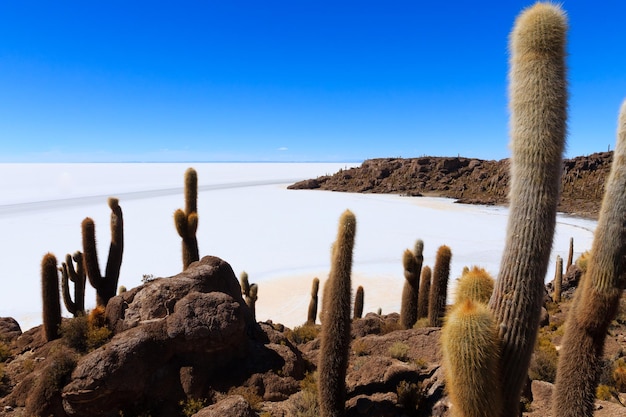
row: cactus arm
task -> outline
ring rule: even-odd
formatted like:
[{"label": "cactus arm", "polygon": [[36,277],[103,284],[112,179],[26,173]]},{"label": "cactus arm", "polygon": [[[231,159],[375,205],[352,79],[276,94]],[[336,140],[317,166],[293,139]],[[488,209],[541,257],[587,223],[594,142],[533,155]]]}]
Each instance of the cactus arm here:
[{"label": "cactus arm", "polygon": [[430,287],[428,317],[430,327],[441,327],[443,323],[443,318],[445,314],[446,306],[447,290],[449,277],[451,257],[451,251],[448,246],[442,245],[437,251],[432,281]]},{"label": "cactus arm", "polygon": [[185,210],[177,209],[174,214],[174,221],[177,232],[182,239],[182,251],[183,269],[186,269],[191,263],[199,260],[199,252],[196,234],[198,225],[197,202],[197,172],[192,168],[188,168],[185,173],[184,184]]},{"label": "cactus arm", "polygon": [[566,132],[567,97],[565,59],[566,17],[558,6],[547,3],[537,3],[522,12],[516,20],[510,39],[511,57],[509,93],[511,117],[511,184],[509,192],[510,206],[506,240],[498,278],[490,304],[498,325],[502,344],[501,365],[504,409],[502,416],[519,415],[519,401],[537,334],[542,297],[543,282],[547,270],[554,232],[562,166],[562,156]]},{"label": "cactus arm", "polygon": [[76,304],[72,301],[70,292],[69,287],[69,276],[68,258],[71,265],[71,257],[68,253],[66,260],[67,261],[62,263],[60,270],[62,278],[61,282],[63,302],[68,312],[75,316],[76,316]]},{"label": "cactus arm", "polygon": [[428,306],[429,302],[429,298],[431,279],[432,272],[430,266],[423,266],[420,276],[420,284],[418,296],[418,306],[417,319],[428,318],[428,313],[429,308]]},{"label": "cactus arm", "polygon": [[625,259],[626,247],[626,100],[621,107],[618,125],[617,143],[615,148],[611,170],[608,179],[585,275],[576,293],[574,301],[566,322],[566,328],[559,356],[556,387],[553,399],[553,409],[556,415],[567,417],[592,416],[594,411],[594,404],[599,366],[603,351],[607,329],[618,309],[623,285],[621,281],[626,271]]},{"label": "cactus arm", "polygon": [[122,211],[117,198],[109,198],[108,203],[111,210],[110,226],[111,230],[111,240],[108,258],[105,270],[107,281],[107,291],[111,297],[115,295],[119,278],[123,255],[124,245],[124,239],[123,218]]}]

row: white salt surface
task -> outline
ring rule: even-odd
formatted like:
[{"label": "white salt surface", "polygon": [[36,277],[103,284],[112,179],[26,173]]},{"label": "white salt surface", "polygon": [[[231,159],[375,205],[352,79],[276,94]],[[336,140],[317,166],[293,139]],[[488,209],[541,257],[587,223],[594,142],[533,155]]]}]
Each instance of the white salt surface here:
[{"label": "white salt surface", "polygon": [[[118,196],[124,214],[125,248],[119,284],[131,288],[140,284],[144,273],[165,278],[181,271],[181,242],[173,223],[173,211],[184,206],[182,188],[184,171],[191,165],[198,171],[199,185],[198,211],[200,220],[197,235],[201,254],[218,256],[230,263],[237,275],[245,269],[251,281],[260,284],[256,319],[280,322],[291,327],[302,324],[306,319],[312,278],[317,277],[323,282],[328,275],[331,245],[335,238],[339,216],[346,209],[352,210],[358,219],[353,268],[353,289],[362,284],[365,290],[365,312],[381,309],[385,312],[398,311],[404,279],[401,260],[404,249],[413,248],[416,239],[424,239],[424,264],[432,267],[437,248],[444,243],[452,248],[450,295],[454,292],[454,281],[464,266],[480,265],[496,276],[504,243],[507,213],[505,208],[454,204],[453,200],[437,198],[412,198],[393,195],[352,194],[321,191],[287,190],[286,186],[298,180],[333,173],[352,164],[322,163],[196,164],[0,164],[0,215],[2,278],[4,290],[0,294],[0,316],[15,317],[24,330],[41,323],[40,261],[46,252],[53,252],[61,263],[66,254],[81,249],[80,223],[87,215],[95,220],[101,269],[105,264],[110,242],[108,196]],[[574,238],[576,255],[590,248],[596,222],[559,215],[551,260],[558,254],[566,260],[570,236]],[[86,307],[95,306],[95,293],[88,284]],[[552,261],[545,280],[550,281],[555,273]]]}]

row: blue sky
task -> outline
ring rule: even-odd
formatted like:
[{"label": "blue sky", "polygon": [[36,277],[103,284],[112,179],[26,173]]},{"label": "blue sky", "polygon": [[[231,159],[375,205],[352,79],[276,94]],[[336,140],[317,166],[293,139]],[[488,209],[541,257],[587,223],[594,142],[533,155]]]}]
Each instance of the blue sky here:
[{"label": "blue sky", "polygon": [[[444,2],[393,1],[237,1],[31,1],[1,1],[0,7],[0,162],[199,161],[360,161],[372,157],[461,156],[495,159],[509,157],[507,96],[508,36],[517,13],[534,2],[518,1],[494,2],[453,0]],[[626,95],[626,33],[623,29],[626,3],[616,0],[598,2],[565,0],[562,4],[570,19],[569,52],[570,111],[567,157],[613,149],[618,108]]]}]

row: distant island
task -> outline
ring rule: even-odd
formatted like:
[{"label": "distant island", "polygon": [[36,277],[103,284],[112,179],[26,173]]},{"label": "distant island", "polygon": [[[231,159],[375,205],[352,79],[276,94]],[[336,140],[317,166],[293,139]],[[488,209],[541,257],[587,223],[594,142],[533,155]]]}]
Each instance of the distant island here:
[{"label": "distant island", "polygon": [[[424,156],[416,158],[379,158],[366,160],[358,167],[342,170],[334,174],[306,180],[290,185],[288,189],[317,189],[335,191],[365,193],[392,193],[410,196],[433,196],[453,198],[459,202],[469,204],[508,205],[507,197],[509,181],[509,159],[503,159],[498,161],[459,157],[438,157]],[[610,171],[613,152],[609,151],[563,160],[561,195],[558,210],[571,215],[593,219],[597,219],[602,199],[605,181]]]}]

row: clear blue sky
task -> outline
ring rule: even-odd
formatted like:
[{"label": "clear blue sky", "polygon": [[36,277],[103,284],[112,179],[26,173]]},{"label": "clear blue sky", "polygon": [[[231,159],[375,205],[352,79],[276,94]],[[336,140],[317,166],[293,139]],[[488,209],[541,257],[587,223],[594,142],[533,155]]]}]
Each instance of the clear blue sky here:
[{"label": "clear blue sky", "polygon": [[[507,96],[508,38],[515,16],[532,1],[305,1],[134,1],[21,1],[0,2],[0,162],[195,161],[358,161],[372,157],[461,156],[495,159],[509,157]],[[569,55],[570,107],[567,157],[614,148],[617,112],[626,94],[626,3],[620,0],[598,2],[566,0],[562,3],[570,18]]]}]

